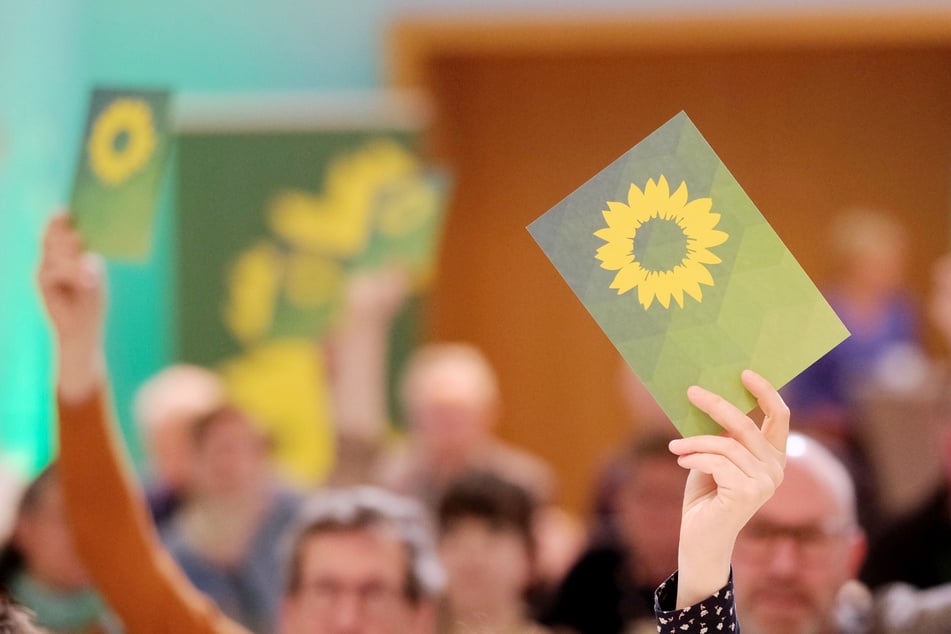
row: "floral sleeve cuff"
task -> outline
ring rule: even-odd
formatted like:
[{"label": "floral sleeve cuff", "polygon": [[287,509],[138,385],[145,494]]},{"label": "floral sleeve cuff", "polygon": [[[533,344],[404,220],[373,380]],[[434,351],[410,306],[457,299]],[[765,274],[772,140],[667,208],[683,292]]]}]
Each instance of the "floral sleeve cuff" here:
[{"label": "floral sleeve cuff", "polygon": [[659,634],[675,634],[694,633],[699,634],[725,632],[740,632],[735,613],[732,570],[727,584],[707,599],[684,609],[675,609],[678,585],[678,572],[674,574],[658,587],[655,593],[655,614]]}]

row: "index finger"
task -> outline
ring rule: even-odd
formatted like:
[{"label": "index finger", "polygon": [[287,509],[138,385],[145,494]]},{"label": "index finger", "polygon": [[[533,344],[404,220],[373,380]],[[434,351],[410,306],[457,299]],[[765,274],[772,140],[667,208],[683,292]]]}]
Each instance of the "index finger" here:
[{"label": "index finger", "polygon": [[766,414],[761,427],[762,435],[778,450],[785,453],[786,443],[789,433],[790,411],[777,390],[764,378],[751,370],[744,370],[741,376],[741,380],[748,391],[755,397],[760,408]]}]

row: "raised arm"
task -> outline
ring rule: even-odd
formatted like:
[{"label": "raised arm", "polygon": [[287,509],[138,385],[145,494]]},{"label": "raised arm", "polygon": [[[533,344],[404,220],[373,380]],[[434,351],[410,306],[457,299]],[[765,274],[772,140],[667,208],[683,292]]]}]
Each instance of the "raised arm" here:
[{"label": "raised arm", "polygon": [[[696,608],[696,614],[711,612],[709,608],[700,609],[698,604],[708,601],[728,606],[729,618],[735,618],[732,609],[732,594],[729,590],[731,557],[737,536],[749,519],[772,495],[783,479],[786,440],[789,432],[789,411],[779,394],[767,381],[749,369],[741,374],[744,385],[756,398],[765,416],[761,428],[750,418],[718,395],[698,387],[688,389],[688,397],[693,404],[708,414],[724,428],[722,436],[709,435],[678,439],[671,442],[671,451],[679,456],[678,464],[691,470],[686,484],[680,536],[679,559],[675,604],[665,606],[667,614],[657,614],[660,620],[672,619],[672,612]],[[696,620],[697,627],[677,631],[701,631]]]},{"label": "raised arm", "polygon": [[123,621],[126,631],[146,634],[167,632],[239,634],[245,631],[225,617],[191,585],[160,544],[137,489],[120,440],[113,435],[102,341],[104,313],[104,278],[100,262],[84,252],[80,238],[71,227],[66,216],[52,219],[45,234],[38,280],[57,343],[57,391],[60,456],[66,510],[75,545],[97,587]]}]

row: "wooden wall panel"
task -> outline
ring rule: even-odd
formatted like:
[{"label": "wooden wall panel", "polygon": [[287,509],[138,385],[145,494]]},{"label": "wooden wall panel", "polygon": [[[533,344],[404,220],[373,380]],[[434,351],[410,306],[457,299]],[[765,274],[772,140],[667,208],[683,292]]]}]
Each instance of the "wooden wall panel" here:
[{"label": "wooden wall panel", "polygon": [[[631,51],[618,44],[605,52],[595,33],[560,50],[557,40],[525,48],[517,45],[519,28],[474,25],[464,33],[480,45],[462,49],[436,23],[404,29],[399,48],[412,58],[402,74],[432,94],[437,117],[431,140],[434,155],[448,162],[455,174],[456,186],[430,318],[431,339],[465,339],[481,346],[499,370],[506,407],[500,434],[537,452],[554,463],[562,479],[562,499],[570,509],[584,511],[591,479],[599,461],[629,435],[632,426],[615,389],[618,355],[523,228],[604,166],[680,110],[685,109],[807,270],[820,282],[830,276],[822,242],[830,216],[844,207],[861,204],[885,207],[904,218],[914,240],[912,287],[919,293],[926,289],[928,263],[948,246],[949,188],[951,177],[951,22],[943,14],[924,40],[869,37],[854,45],[831,38],[800,47],[781,38],[771,44],[751,25],[711,48],[689,44],[637,46],[637,23],[631,23]],[[519,25],[530,42],[536,30],[528,20]],[[656,27],[651,32],[652,41],[664,42]],[[483,40],[469,31],[484,28]],[[676,32],[674,20],[663,27]]]}]

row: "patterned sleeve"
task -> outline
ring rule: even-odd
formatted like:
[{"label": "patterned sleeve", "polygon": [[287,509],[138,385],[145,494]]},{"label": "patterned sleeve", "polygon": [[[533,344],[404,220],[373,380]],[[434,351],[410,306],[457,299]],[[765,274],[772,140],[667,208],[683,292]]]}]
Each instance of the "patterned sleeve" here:
[{"label": "patterned sleeve", "polygon": [[657,631],[661,634],[701,634],[727,632],[738,634],[740,630],[735,612],[732,571],[725,586],[705,600],[684,609],[675,609],[678,584],[677,572],[659,586],[655,594],[655,614],[657,625]]}]

